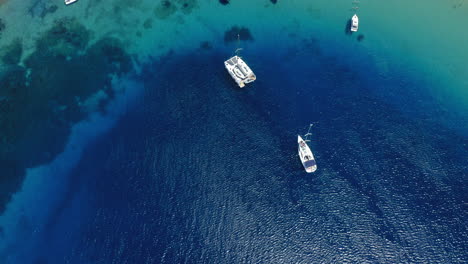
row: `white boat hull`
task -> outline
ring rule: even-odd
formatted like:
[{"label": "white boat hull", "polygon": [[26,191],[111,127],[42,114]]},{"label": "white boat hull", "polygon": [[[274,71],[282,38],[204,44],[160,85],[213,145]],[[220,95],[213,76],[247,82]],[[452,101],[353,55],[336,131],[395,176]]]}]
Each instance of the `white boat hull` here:
[{"label": "white boat hull", "polygon": [[356,14],[352,17],[351,22],[351,26],[350,30],[353,32],[357,32],[358,31],[359,21],[359,20]]},{"label": "white boat hull", "polygon": [[65,5],[69,5],[74,3],[78,1],[79,0],[64,0],[65,4]]},{"label": "white boat hull", "polygon": [[255,75],[248,65],[238,56],[234,56],[224,62],[225,66],[225,67],[231,76],[242,89],[245,85],[246,84],[252,82],[256,80],[256,76]]},{"label": "white boat hull", "polygon": [[298,135],[298,153],[301,160],[303,166],[306,172],[309,173],[315,172],[317,169],[317,165],[315,161],[315,159],[312,153],[312,152],[307,144],[302,138],[302,137]]}]

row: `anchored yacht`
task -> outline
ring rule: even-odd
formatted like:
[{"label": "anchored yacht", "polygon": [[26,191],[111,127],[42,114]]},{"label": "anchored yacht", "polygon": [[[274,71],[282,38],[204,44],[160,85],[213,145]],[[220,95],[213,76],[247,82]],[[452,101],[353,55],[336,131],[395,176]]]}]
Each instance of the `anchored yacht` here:
[{"label": "anchored yacht", "polygon": [[236,55],[229,59],[224,62],[226,68],[229,73],[239,86],[239,87],[243,88],[246,84],[252,82],[256,80],[256,76],[255,75],[248,65],[244,62],[241,57],[240,57]]},{"label": "anchored yacht", "polygon": [[72,4],[78,1],[79,0],[64,0],[65,4],[68,5]]},{"label": "anchored yacht", "polygon": [[351,22],[351,26],[350,30],[353,32],[357,32],[358,30],[358,26],[359,20],[357,15],[355,13],[351,20],[352,24]]},{"label": "anchored yacht", "polygon": [[312,135],[309,133],[311,126],[312,128],[312,123],[309,127],[309,131],[308,132],[305,136],[306,140],[304,140],[299,134],[298,137],[298,153],[302,163],[307,173],[311,173],[316,171],[317,169],[317,165],[314,157],[312,152],[307,144],[310,140],[307,140],[308,136]]}]

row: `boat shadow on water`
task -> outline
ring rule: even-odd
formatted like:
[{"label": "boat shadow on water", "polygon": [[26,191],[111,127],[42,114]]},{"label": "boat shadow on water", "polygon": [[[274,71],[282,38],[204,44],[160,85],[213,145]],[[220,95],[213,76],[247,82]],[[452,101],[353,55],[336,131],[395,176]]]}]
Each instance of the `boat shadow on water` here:
[{"label": "boat shadow on water", "polygon": [[352,20],[350,19],[349,18],[346,22],[345,29],[345,35],[352,35],[353,32],[349,29],[351,29]]}]

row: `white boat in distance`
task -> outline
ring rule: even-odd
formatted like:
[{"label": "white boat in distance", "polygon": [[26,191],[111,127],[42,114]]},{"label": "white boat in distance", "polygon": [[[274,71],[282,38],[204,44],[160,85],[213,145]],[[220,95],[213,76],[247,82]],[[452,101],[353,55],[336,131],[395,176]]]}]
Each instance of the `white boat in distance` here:
[{"label": "white boat in distance", "polygon": [[313,126],[311,125],[310,124],[308,132],[305,136],[306,140],[304,140],[299,134],[298,137],[298,153],[301,160],[303,166],[307,173],[311,173],[316,171],[317,169],[317,165],[314,157],[312,152],[307,144],[308,141],[307,138],[312,133],[309,133],[310,129]]},{"label": "white boat in distance", "polygon": [[353,32],[357,32],[358,30],[358,26],[359,20],[357,15],[355,13],[351,20],[351,26],[350,30]]},{"label": "white boat in distance", "polygon": [[241,57],[240,57],[236,55],[229,59],[224,62],[225,66],[225,67],[229,73],[239,86],[239,87],[243,88],[246,84],[252,82],[256,80],[256,76],[247,64],[243,61]]},{"label": "white boat in distance", "polygon": [[69,5],[74,3],[78,1],[79,0],[66,0],[64,1],[66,5]]}]

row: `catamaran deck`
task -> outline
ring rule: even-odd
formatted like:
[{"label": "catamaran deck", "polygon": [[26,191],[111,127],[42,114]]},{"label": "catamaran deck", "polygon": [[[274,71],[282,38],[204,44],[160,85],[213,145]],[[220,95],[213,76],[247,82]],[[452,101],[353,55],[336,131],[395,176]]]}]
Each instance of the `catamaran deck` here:
[{"label": "catamaran deck", "polygon": [[241,88],[242,88],[248,83],[252,82],[256,80],[256,76],[247,64],[238,56],[234,56],[224,62],[226,68],[232,77]]}]

